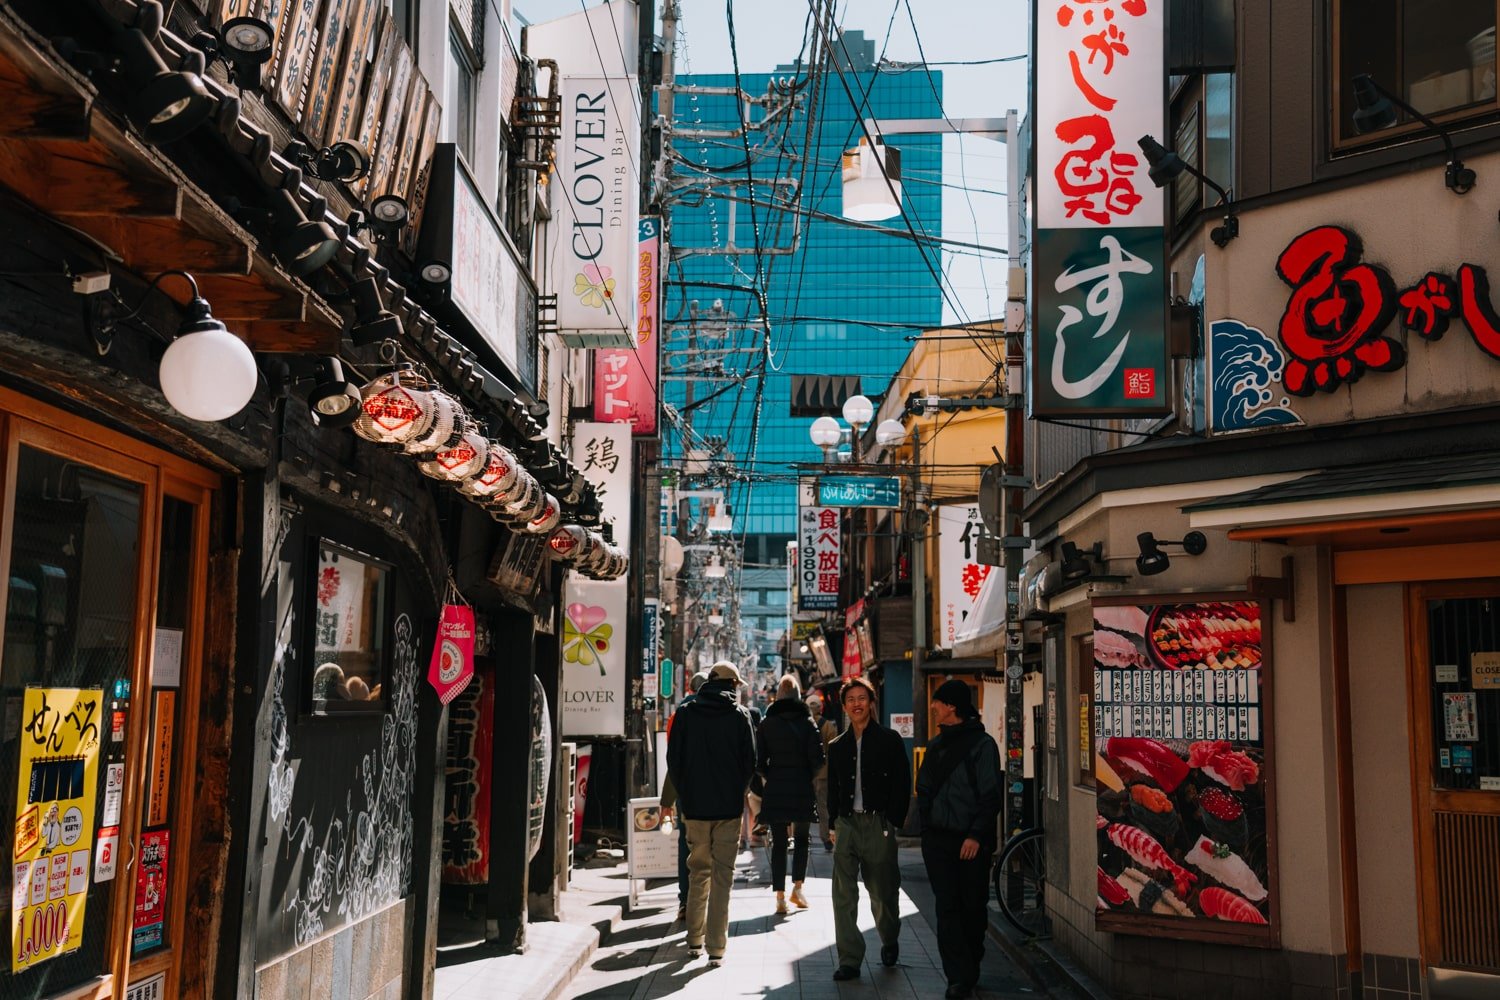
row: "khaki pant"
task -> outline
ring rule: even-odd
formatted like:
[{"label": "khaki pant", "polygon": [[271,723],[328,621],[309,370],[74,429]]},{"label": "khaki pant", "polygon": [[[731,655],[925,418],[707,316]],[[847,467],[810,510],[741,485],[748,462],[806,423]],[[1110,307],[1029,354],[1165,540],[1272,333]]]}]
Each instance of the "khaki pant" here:
[{"label": "khaki pant", "polygon": [[858,928],[859,883],[861,876],[870,895],[870,906],[882,945],[894,945],[898,941],[900,929],[899,889],[900,873],[897,857],[896,830],[887,823],[883,814],[852,814],[837,819],[832,893],[838,966],[857,969],[861,967],[865,952],[865,941]]},{"label": "khaki pant", "polygon": [[690,946],[702,944],[710,957],[723,957],[727,942],[729,905],[738,846],[739,820],[688,821],[686,825],[689,850],[688,861],[687,942]]}]

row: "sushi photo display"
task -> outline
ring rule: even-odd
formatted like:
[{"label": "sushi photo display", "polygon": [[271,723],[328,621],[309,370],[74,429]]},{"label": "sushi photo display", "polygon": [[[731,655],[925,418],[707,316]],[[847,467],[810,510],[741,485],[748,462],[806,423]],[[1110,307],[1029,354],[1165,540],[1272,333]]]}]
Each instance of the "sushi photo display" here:
[{"label": "sushi photo display", "polygon": [[1096,906],[1100,928],[1127,933],[1145,917],[1239,925],[1239,930],[1270,929],[1272,887],[1268,871],[1271,846],[1267,832],[1261,604],[1230,600],[1151,604],[1099,604],[1094,607],[1095,774],[1097,791],[1098,891]]}]

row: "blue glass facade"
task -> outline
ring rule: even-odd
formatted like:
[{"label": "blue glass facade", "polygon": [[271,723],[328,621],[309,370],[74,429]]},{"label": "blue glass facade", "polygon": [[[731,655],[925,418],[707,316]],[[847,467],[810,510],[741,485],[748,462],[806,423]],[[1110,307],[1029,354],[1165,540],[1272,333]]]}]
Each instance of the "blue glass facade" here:
[{"label": "blue glass facade", "polygon": [[[792,374],[852,374],[861,376],[866,395],[882,393],[909,350],[911,329],[881,323],[939,325],[942,315],[942,291],[899,218],[883,224],[901,232],[900,237],[860,230],[829,220],[805,219],[795,255],[764,258],[772,351],[757,415],[757,379],[741,377],[758,369],[759,328],[733,328],[721,338],[700,322],[694,368],[719,362],[739,380],[696,382],[691,389],[697,401],[721,389],[723,394],[691,411],[694,436],[723,440],[736,465],[751,470],[750,480],[733,484],[729,493],[737,531],[747,534],[747,552],[782,560],[782,541],[792,536],[796,513],[795,464],[820,458],[808,437],[809,419],[789,415]],[[840,157],[860,136],[853,105],[834,72],[828,72],[818,98],[801,198],[801,208],[838,216],[842,207]],[[689,255],[679,259],[668,276],[665,317],[686,321],[692,300],[705,313],[718,298],[732,318],[757,320],[760,312],[753,295],[717,286],[748,287],[757,265],[753,253],[736,257]],[[871,43],[851,31],[845,36],[854,64],[844,74],[857,99],[869,89],[865,118],[932,118],[940,116],[941,74],[874,69]],[[891,142],[902,150],[905,209],[919,231],[941,236],[941,138],[905,135]],[[730,235],[731,203],[719,196],[693,205],[690,198],[672,204],[669,236],[674,255],[688,248],[725,247]],[[678,180],[692,180],[705,165],[718,177],[745,181],[744,150],[739,139],[675,137],[675,152],[688,162],[675,167]],[[799,175],[806,134],[806,117],[799,111],[787,131],[782,155],[755,150],[761,135],[751,134],[751,169],[758,180]],[[675,116],[678,128],[732,128],[738,121],[736,101],[728,96],[678,96]],[[793,223],[788,214],[757,211],[763,246],[785,246],[791,243]],[[734,244],[752,248],[755,238],[749,205],[733,205]],[[770,80],[796,78],[790,67],[773,74],[745,74],[741,84],[750,94],[765,94]],[[678,76],[678,84],[733,87],[732,74]],[[687,383],[668,378],[665,399],[680,410],[687,400]],[[668,351],[685,351],[688,329],[677,326],[664,343]],[[680,456],[681,436],[669,431],[669,455]],[[925,249],[934,269],[942,267],[938,247]],[[668,366],[679,370],[690,363],[684,355],[674,355]],[[764,184],[756,185],[757,202],[771,198]],[[747,182],[733,193],[747,196]]]}]

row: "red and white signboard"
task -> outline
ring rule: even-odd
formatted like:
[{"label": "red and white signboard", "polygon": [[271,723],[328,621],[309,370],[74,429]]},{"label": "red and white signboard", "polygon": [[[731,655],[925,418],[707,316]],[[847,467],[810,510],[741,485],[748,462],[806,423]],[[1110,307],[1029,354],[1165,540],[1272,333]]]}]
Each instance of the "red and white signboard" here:
[{"label": "red and white signboard", "polygon": [[835,610],[839,603],[841,556],[840,510],[832,507],[803,506],[799,508],[798,537],[798,609],[805,611]]},{"label": "red and white signboard", "polygon": [[629,424],[634,435],[653,436],[657,429],[660,329],[660,302],[661,222],[657,216],[640,219],[636,282],[636,331],[634,347],[601,349],[596,352],[594,363],[594,419],[599,422]]},{"label": "red and white signboard", "polygon": [[975,612],[981,586],[993,567],[978,563],[979,540],[985,531],[977,505],[946,505],[938,508],[938,579],[939,621],[938,648],[951,649],[966,620]]}]

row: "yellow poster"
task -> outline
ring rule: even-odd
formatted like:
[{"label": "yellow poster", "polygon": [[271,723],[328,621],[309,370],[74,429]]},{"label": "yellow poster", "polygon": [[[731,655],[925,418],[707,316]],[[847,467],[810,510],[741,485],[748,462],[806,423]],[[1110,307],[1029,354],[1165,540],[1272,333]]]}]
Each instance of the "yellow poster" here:
[{"label": "yellow poster", "polygon": [[95,816],[103,691],[94,689],[28,688],[22,708],[15,838],[13,842],[12,971],[18,972],[80,948],[90,876],[90,859]]}]

